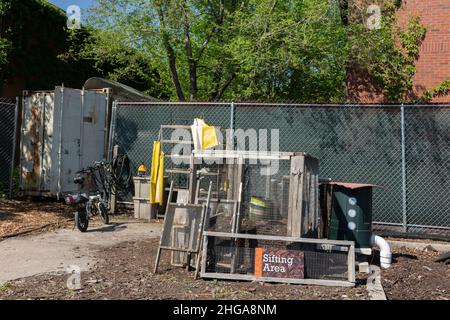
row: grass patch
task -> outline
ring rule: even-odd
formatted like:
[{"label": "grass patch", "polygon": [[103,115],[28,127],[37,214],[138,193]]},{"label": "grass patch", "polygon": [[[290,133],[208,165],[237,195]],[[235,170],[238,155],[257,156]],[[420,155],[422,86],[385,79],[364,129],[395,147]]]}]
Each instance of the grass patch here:
[{"label": "grass patch", "polygon": [[5,292],[12,288],[12,286],[10,282],[5,282],[1,284],[0,285],[0,292]]}]

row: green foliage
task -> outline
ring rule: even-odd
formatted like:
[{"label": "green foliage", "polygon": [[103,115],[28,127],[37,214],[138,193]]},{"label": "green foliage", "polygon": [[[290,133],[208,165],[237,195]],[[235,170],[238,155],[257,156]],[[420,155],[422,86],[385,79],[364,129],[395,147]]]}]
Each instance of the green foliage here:
[{"label": "green foliage", "polygon": [[234,96],[243,98],[258,99],[294,99],[298,101],[313,102],[330,102],[342,101],[345,85],[345,45],[346,33],[344,28],[341,24],[338,7],[330,4],[330,1],[275,1],[269,0],[259,1],[255,0],[248,2],[247,8],[238,12],[232,38],[228,46],[231,56],[239,67],[237,74]]},{"label": "green foliage", "polygon": [[[9,60],[8,59],[9,53],[11,49],[11,42],[7,39],[5,37],[7,32],[3,32],[6,34],[0,34],[0,72],[7,64]],[[6,2],[2,2],[4,1],[0,2],[0,22],[4,19],[4,15],[9,8],[10,3]]]},{"label": "green foliage", "polygon": [[70,44],[69,50],[58,57],[68,63],[78,63],[86,64],[93,68],[94,73],[98,76],[114,80],[126,84],[157,98],[168,98],[170,89],[166,88],[159,75],[152,66],[151,62],[143,52],[125,44],[126,40],[125,35],[119,31],[101,30],[94,30],[90,28],[86,28],[79,30],[68,30],[68,40]]},{"label": "green foliage", "polygon": [[[3,0],[0,4],[0,15],[6,11],[13,16],[13,23],[6,37],[0,38],[0,72],[18,75],[40,75],[27,82],[27,89],[41,89],[59,83],[78,87],[90,76],[99,76],[119,81],[161,99],[198,100],[264,100],[282,99],[309,102],[344,102],[348,71],[359,70],[362,78],[370,78],[384,95],[387,102],[407,102],[419,99],[426,100],[445,93],[449,89],[444,85],[425,91],[422,98],[414,96],[413,83],[420,45],[427,33],[418,17],[411,17],[404,29],[397,26],[396,13],[402,4],[402,0],[372,0],[368,1],[326,0],[97,0],[88,15],[87,26],[80,30],[67,30],[65,13],[43,0]],[[381,7],[381,27],[373,30],[366,25],[368,15],[367,6],[374,3]],[[56,53],[51,43],[64,44]],[[28,43],[40,43],[31,47]],[[35,21],[40,23],[37,29]]]},{"label": "green foliage", "polygon": [[450,93],[450,79],[447,79],[437,86],[431,89],[425,89],[422,96],[417,99],[417,102],[421,102],[424,103],[429,102],[434,98],[449,95]]},{"label": "green foliage", "polygon": [[[221,0],[207,1],[192,0],[188,1],[100,0],[90,13],[89,24],[98,30],[93,34],[91,43],[84,48],[100,65],[103,57],[121,61],[124,52],[132,51],[145,59],[159,77],[154,85],[168,92],[171,98],[201,100],[236,99],[266,99],[279,98],[309,101],[342,101],[345,84],[345,31],[340,22],[338,7],[335,3],[327,0],[301,0],[283,1],[269,0],[225,1]],[[115,70],[119,75],[127,72],[124,66]]]},{"label": "green foliage", "polygon": [[[1,0],[3,15],[6,19],[2,21],[5,31],[1,38],[7,39],[8,55],[4,65],[0,67],[0,80],[12,78],[18,78],[25,82],[26,89],[33,90],[51,89],[56,85],[63,83],[67,86],[74,87],[81,87],[87,78],[96,75],[89,62],[84,61],[66,60],[58,58],[73,44],[67,34],[67,18],[64,11],[45,0],[29,0],[25,1],[15,0]],[[0,40],[0,62],[4,56]]]},{"label": "green foliage", "polygon": [[365,27],[363,22],[364,16],[354,19],[349,27],[349,41],[351,44],[349,47],[349,67],[357,68],[364,71],[374,80],[384,95],[386,102],[408,102],[414,100],[413,77],[416,72],[415,63],[419,57],[419,49],[422,42],[425,38],[427,30],[421,23],[419,17],[411,16],[406,27],[402,29],[397,26],[396,12],[401,5],[401,1],[393,0],[387,0],[380,3],[382,20],[380,29],[371,30]]},{"label": "green foliage", "polygon": [[11,48],[11,44],[9,40],[8,39],[0,38],[0,70],[7,64],[9,60],[8,59],[9,53]]},{"label": "green foliage", "polygon": [[407,102],[411,100],[414,94],[413,89],[413,77],[416,72],[415,62],[418,58],[420,46],[426,35],[426,28],[420,22],[419,17],[412,17],[409,21],[406,30],[398,31],[401,47],[394,45],[391,56],[383,56],[375,74],[376,79],[382,83],[386,99],[390,102]]}]

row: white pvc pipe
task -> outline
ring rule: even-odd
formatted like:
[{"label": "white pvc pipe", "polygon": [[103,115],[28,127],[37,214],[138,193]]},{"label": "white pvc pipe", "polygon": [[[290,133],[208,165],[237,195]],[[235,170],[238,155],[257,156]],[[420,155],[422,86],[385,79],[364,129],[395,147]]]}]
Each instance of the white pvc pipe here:
[{"label": "white pvc pipe", "polygon": [[371,237],[371,245],[374,247],[378,247],[380,251],[380,266],[385,269],[389,268],[391,265],[392,257],[392,253],[389,245],[387,241],[381,237],[377,235],[373,234]]}]

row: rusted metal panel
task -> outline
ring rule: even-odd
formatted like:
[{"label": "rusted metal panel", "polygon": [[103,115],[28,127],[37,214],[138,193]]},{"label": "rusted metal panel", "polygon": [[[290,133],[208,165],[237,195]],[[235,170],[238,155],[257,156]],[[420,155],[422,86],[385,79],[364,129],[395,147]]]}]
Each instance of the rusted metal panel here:
[{"label": "rusted metal panel", "polygon": [[44,133],[46,120],[46,101],[53,99],[53,94],[41,92],[29,94],[25,91],[23,99],[23,111],[22,130],[21,137],[22,141],[21,160],[21,173],[22,189],[25,191],[36,192],[43,191],[43,172],[48,168],[49,164],[48,158],[44,159],[43,155],[45,151],[49,151],[49,144],[44,142]]},{"label": "rusted metal panel", "polygon": [[77,191],[78,187],[72,182],[76,172],[89,166],[94,161],[104,160],[107,139],[105,131],[107,109],[109,104],[107,91],[86,91],[60,87],[56,87],[54,91],[44,92],[24,92],[23,107],[21,164],[21,189],[25,195],[58,196],[65,193]]}]

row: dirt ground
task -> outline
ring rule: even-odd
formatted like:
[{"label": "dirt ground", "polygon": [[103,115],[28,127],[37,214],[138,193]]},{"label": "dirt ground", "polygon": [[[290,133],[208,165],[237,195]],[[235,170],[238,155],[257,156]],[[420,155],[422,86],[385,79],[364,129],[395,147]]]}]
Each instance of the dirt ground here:
[{"label": "dirt ground", "polygon": [[66,284],[68,275],[45,275],[9,282],[0,292],[0,299],[150,299],[295,299],[367,299],[367,293],[364,286],[349,289],[313,286],[304,286],[276,284],[263,284],[248,282],[229,282],[209,280],[193,280],[193,272],[189,272],[182,268],[169,266],[170,253],[165,252],[162,256],[159,273],[155,275],[151,272],[153,267],[158,244],[158,238],[148,241],[125,242],[98,252],[99,258],[103,261],[95,265],[92,270],[81,274],[83,289],[78,291],[68,290]]},{"label": "dirt ground", "polygon": [[382,284],[388,298],[392,299],[413,300],[450,300],[450,265],[434,262],[439,255],[437,252],[402,248],[394,248],[393,263],[391,268],[382,271]]},{"label": "dirt ground", "polygon": [[[181,268],[169,266],[170,257],[168,253],[162,255],[160,271],[157,275],[152,274],[158,239],[124,242],[97,252],[99,260],[90,271],[82,272],[81,277],[82,289],[76,291],[68,290],[66,283],[68,274],[46,274],[8,282],[0,288],[0,299],[198,299],[285,299],[308,300],[367,300],[368,296],[364,278],[359,279],[356,288],[346,288],[258,283],[254,282],[231,282],[211,280],[193,280],[193,273]],[[401,249],[394,252],[394,263],[390,269],[382,271],[382,283],[388,298],[395,300],[418,299],[450,300],[450,268],[444,264],[433,262],[438,253]]]},{"label": "dirt ground", "polygon": [[47,202],[49,201],[35,202],[27,201],[27,199],[15,200],[4,199],[0,198],[0,238],[14,234],[38,229],[44,227],[42,230],[47,231],[66,227],[73,223],[73,213],[68,206],[60,202]]},{"label": "dirt ground", "polygon": [[[368,300],[368,293],[365,286],[367,275],[359,275],[356,286],[352,288],[292,285],[249,282],[206,280],[193,280],[193,272],[180,268],[170,266],[170,253],[163,253],[158,275],[152,274],[158,243],[156,232],[161,227],[153,224],[121,223],[121,216],[113,216],[113,225],[105,228],[94,222],[91,233],[83,234],[73,229],[73,215],[66,205],[58,203],[31,203],[14,200],[0,200],[0,236],[32,229],[47,224],[51,226],[30,235],[4,240],[0,244],[13,249],[17,247],[15,241],[29,241],[39,247],[40,240],[51,245],[64,243],[69,251],[74,248],[70,261],[63,257],[65,263],[75,261],[83,256],[89,257],[89,267],[81,271],[81,290],[70,290],[67,286],[68,274],[64,271],[45,272],[0,283],[0,299],[283,299],[316,300],[328,299],[337,300]],[[382,284],[388,299],[396,300],[417,299],[450,300],[450,266],[435,262],[438,252],[401,248],[393,248],[393,263],[390,269],[381,271]],[[88,245],[80,247],[77,243],[89,237],[91,242],[104,240],[110,237],[101,247]],[[148,233],[150,229],[154,230],[152,238]],[[374,258],[373,263],[379,260]]]}]

